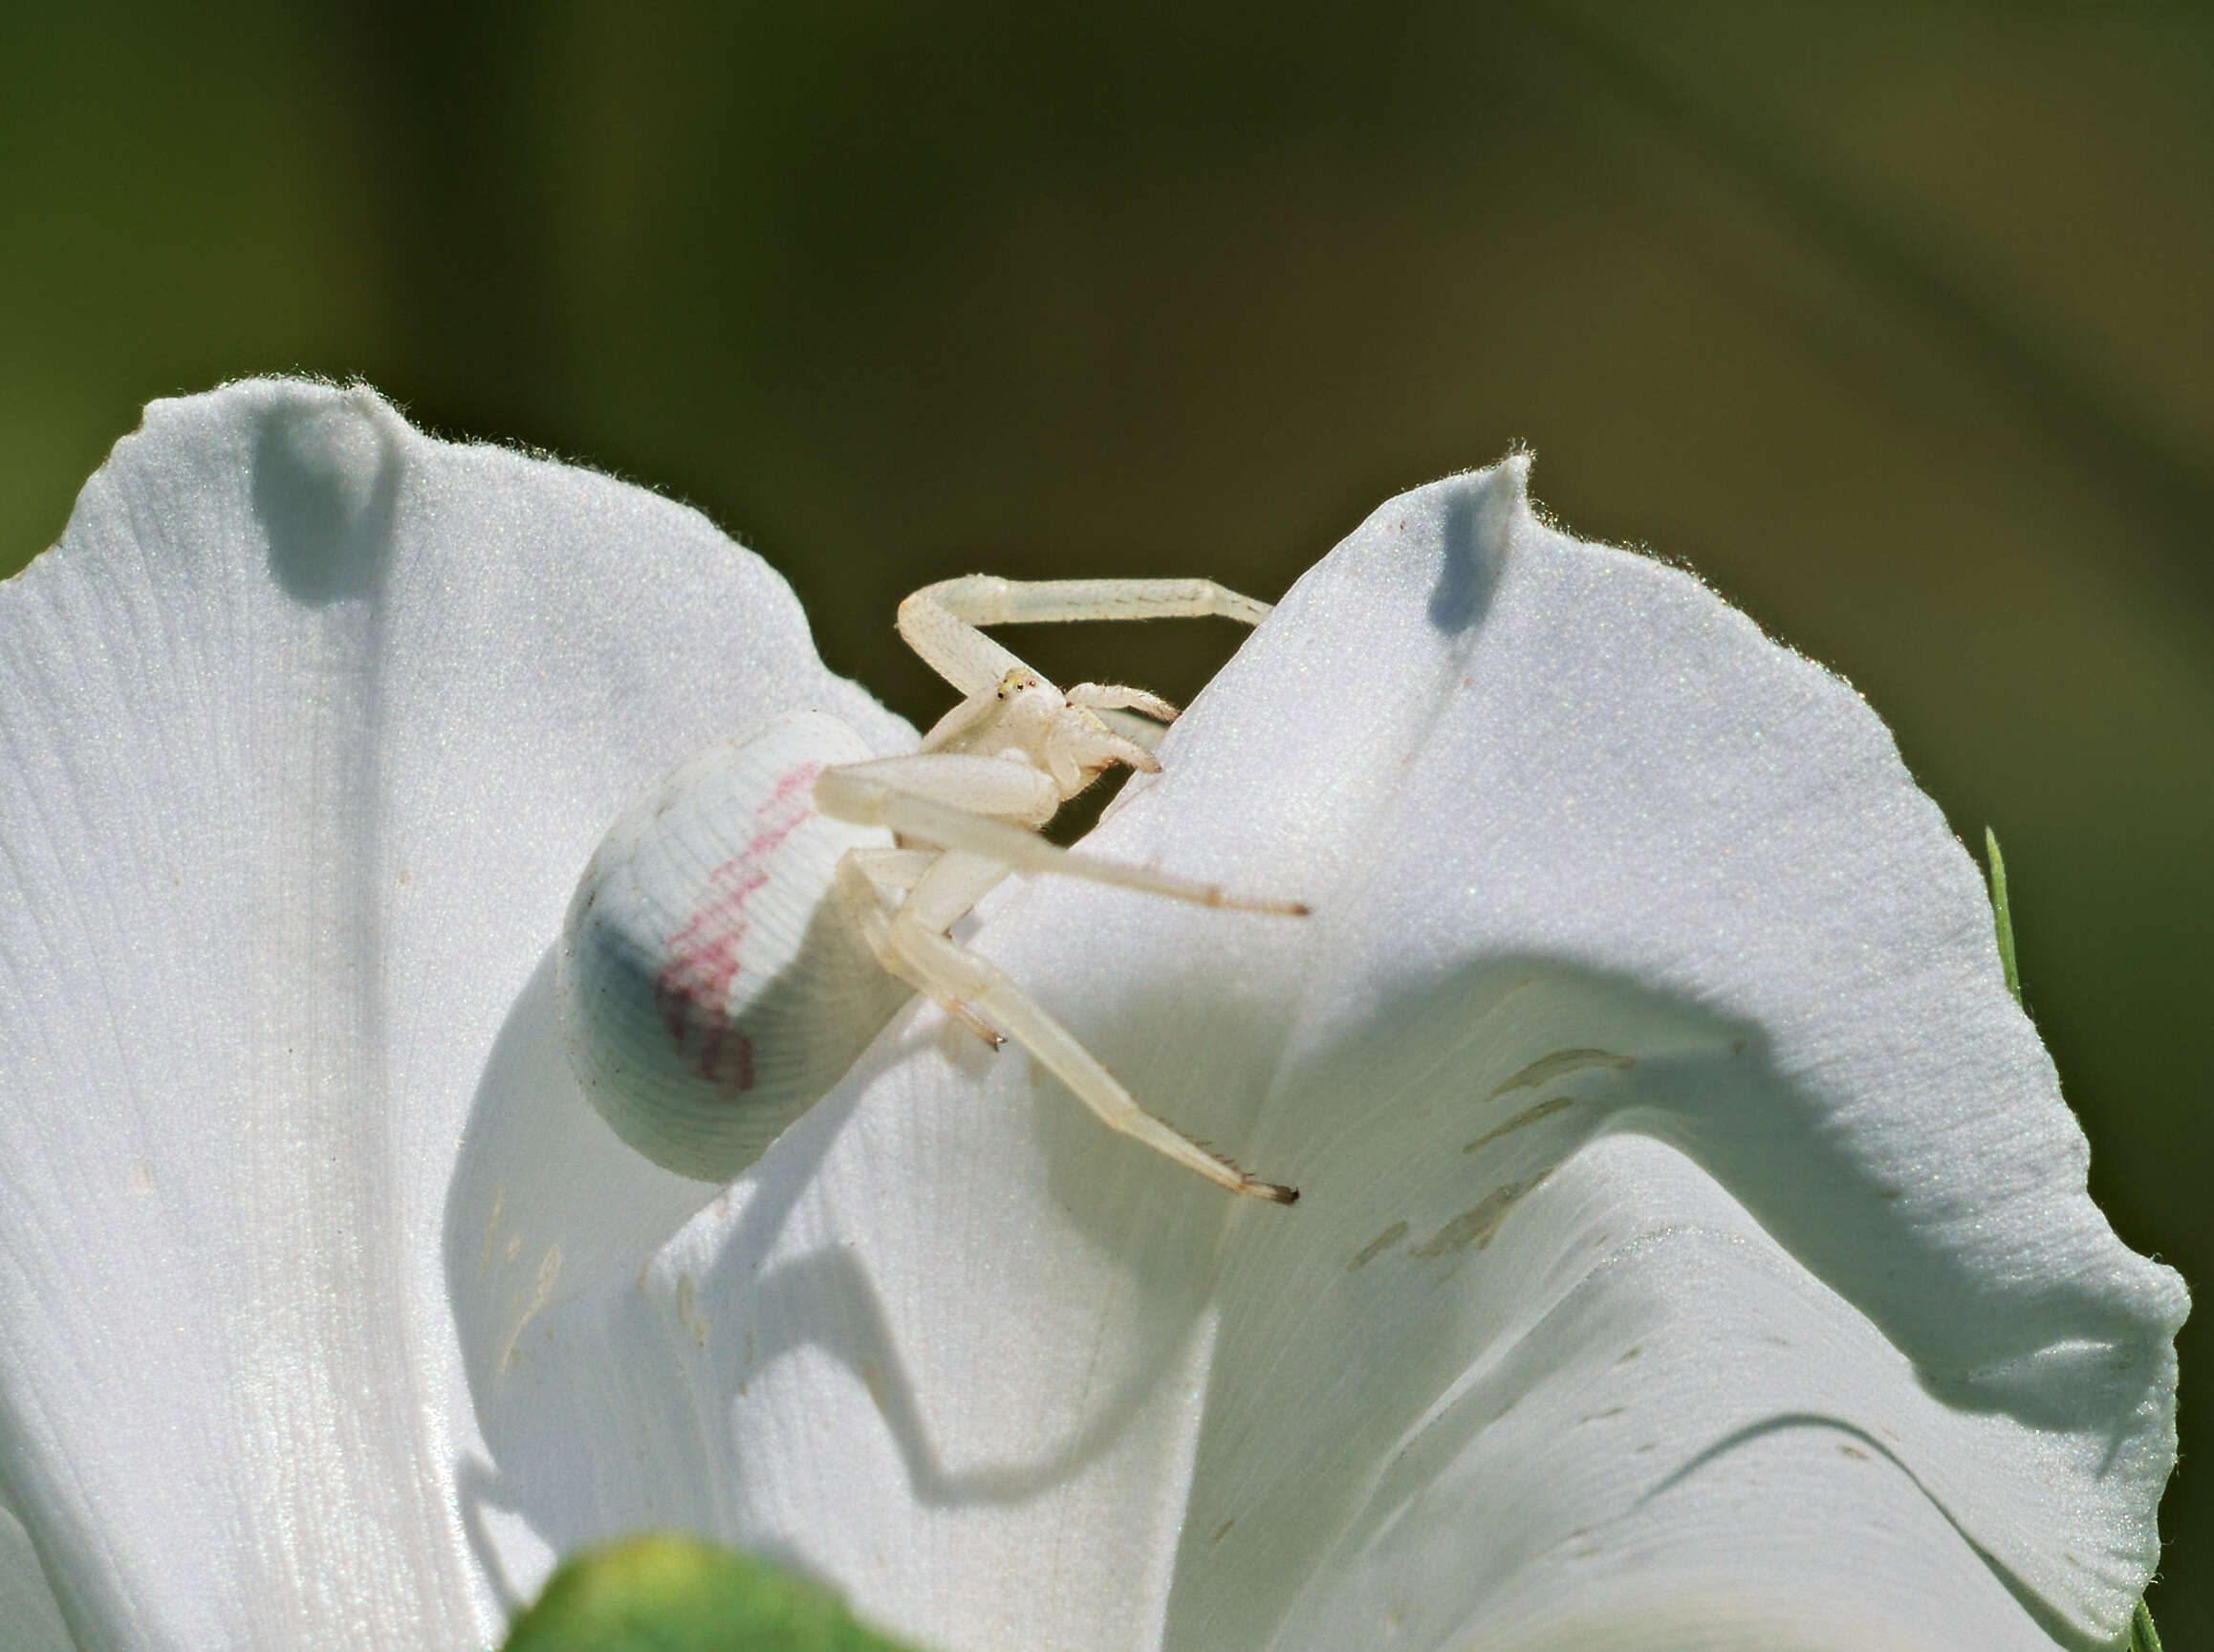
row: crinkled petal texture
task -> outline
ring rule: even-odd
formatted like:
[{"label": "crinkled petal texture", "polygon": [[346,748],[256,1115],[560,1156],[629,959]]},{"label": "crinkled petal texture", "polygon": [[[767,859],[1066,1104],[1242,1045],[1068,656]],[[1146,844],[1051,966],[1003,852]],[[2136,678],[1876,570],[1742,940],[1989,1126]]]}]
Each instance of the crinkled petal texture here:
[{"label": "crinkled petal texture", "polygon": [[[696,514],[632,488],[507,451],[429,442],[369,392],[266,381],[156,406],[85,489],[61,544],[0,592],[0,1623],[54,1624],[24,1566],[27,1532],[70,1625],[84,1645],[464,1647],[497,1639],[500,1602],[485,1585],[455,1486],[477,1451],[443,1234],[460,1142],[500,1032],[547,956],[578,870],[612,815],[691,747],[806,706],[846,717],[881,751],[911,746],[912,733],[820,665],[789,589]],[[713,1192],[640,1164],[598,1185],[563,1189],[568,1206],[609,1200],[657,1242]],[[607,1236],[580,1215],[580,1255]]]},{"label": "crinkled petal texture", "polygon": [[945,1648],[1928,1647],[2090,1645],[2119,1636],[2157,1551],[2153,1511],[2171,1464],[2179,1279],[2123,1248],[2085,1194],[2086,1146],[2035,1034],[2004,988],[1980,876],[1864,704],[1678,571],[1563,536],[1531,514],[1517,462],[1394,500],[1305,578],[1188,714],[1091,847],[1317,907],[1306,921],[1214,911],[1055,880],[1018,891],[986,918],[974,944],[1046,1002],[1147,1104],[1305,1196],[1290,1209],[1236,1200],[1105,1131],[1011,1046],[996,1054],[929,1007],[911,1009],[823,1103],[631,1281],[569,1295],[479,1356],[478,1405],[497,1468],[476,1489],[517,1588],[560,1547],[662,1521],[699,1527],[827,1573],[878,1618]]}]

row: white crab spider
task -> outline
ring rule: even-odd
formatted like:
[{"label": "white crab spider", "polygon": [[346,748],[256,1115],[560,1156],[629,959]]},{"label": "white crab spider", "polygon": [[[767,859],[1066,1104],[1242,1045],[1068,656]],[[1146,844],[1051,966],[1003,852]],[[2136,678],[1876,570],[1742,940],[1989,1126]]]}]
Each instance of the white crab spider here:
[{"label": "white crab spider", "polygon": [[977,628],[1008,622],[1219,616],[1256,624],[1269,607],[1204,579],[1013,581],[974,575],[916,592],[899,609],[900,635],[965,697],[907,757],[874,758],[852,728],[823,714],[794,713],[744,742],[725,741],[695,754],[616,822],[585,869],[567,917],[559,967],[565,1027],[578,1075],[595,1106],[625,1141],[664,1167],[701,1180],[728,1181],[837,1080],[912,991],[922,992],[992,1045],[1012,1037],[1107,1124],[1233,1191],[1289,1204],[1296,1190],[1252,1177],[1146,1112],[1066,1030],[992,966],[950,938],[949,929],[1011,872],[1056,872],[1205,904],[1299,916],[1300,902],[1233,900],[1218,888],[1055,847],[1035,834],[1067,801],[1113,765],[1158,771],[1149,744],[1177,708],[1139,689],[1085,684],[1063,692]]}]

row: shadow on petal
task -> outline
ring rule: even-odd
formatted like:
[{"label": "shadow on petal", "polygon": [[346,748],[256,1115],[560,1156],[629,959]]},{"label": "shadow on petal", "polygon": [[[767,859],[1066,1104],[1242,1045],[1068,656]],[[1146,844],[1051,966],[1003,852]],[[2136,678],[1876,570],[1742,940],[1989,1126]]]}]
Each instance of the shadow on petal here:
[{"label": "shadow on petal", "polygon": [[2123,1437],[2149,1462],[2160,1431],[2141,1404],[2160,1337],[2086,1281],[2053,1274],[2028,1307],[1944,1267],[1944,1211],[1903,1198],[1814,1073],[1782,1073],[1761,1032],[1629,982],[1541,958],[1474,965],[1451,979],[1404,982],[1355,1027],[1288,1059],[1254,1152],[1293,1165],[1306,1190],[1295,1226],[1245,1228],[1221,1282],[1224,1312],[1171,1611],[1169,1645],[1260,1645],[1306,1613],[1348,1626],[1314,1603],[1335,1577],[1365,1576],[1459,1485],[1484,1490],[1456,1551],[1471,1558],[1430,1605],[1444,1634],[1581,1543],[1631,1542],[1647,1504],[1694,1477],[1736,1485],[1745,1449],[1770,1432],[1815,1424],[1875,1445],[1904,1477],[1882,1497],[1928,1504],[1967,1544],[1963,1562],[2050,1633],[2082,1634],[2091,1603],[2140,1566],[2139,1489],[2120,1475],[2090,1503],[2053,1489],[2100,1485]]},{"label": "shadow on petal", "polygon": [[251,508],[268,533],[270,567],[286,595],[315,606],[373,593],[388,572],[394,543],[393,527],[402,472],[399,420],[375,394],[361,390],[340,399],[307,397],[271,410],[257,434],[251,465]]},{"label": "shadow on petal", "polygon": [[[1025,1504],[1069,1481],[1125,1438],[1166,1373],[1188,1368],[1204,1292],[1140,1290],[1142,1332],[1071,1428],[1027,1443],[995,1436],[992,1450],[972,1450],[975,1417],[949,1413],[945,1389],[921,1377],[886,1293],[913,1302],[917,1278],[935,1279],[934,1238],[961,1214],[928,1208],[940,1188],[927,1161],[890,1164],[866,1151],[830,1162],[857,1098],[873,1078],[927,1052],[994,1064],[966,1032],[947,1035],[934,1010],[902,1019],[850,1077],[727,1189],[662,1173],[619,1142],[580,1096],[561,1043],[550,959],[513,1007],[486,1069],[447,1207],[445,1260],[488,1461],[461,1465],[463,1510],[480,1563],[511,1601],[528,1597],[559,1553],[630,1530],[670,1526],[706,1532],[821,1573],[821,1555],[774,1513],[817,1463],[836,1475],[840,1450],[799,1444],[834,1422],[840,1448],[882,1441],[898,1467],[900,1503],[920,1512]],[[856,1199],[905,1237],[876,1236],[824,1206]],[[989,1361],[1019,1368],[1027,1351],[1006,1343],[981,1351]]]}]

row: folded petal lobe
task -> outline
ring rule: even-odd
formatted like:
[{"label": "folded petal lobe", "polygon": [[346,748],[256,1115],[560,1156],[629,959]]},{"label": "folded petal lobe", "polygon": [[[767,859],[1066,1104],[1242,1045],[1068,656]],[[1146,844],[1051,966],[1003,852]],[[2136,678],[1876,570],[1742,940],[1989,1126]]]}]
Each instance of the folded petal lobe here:
[{"label": "folded petal lobe", "polygon": [[[1234,967],[1285,1007],[1278,1079],[1248,1152],[1306,1185],[1305,1219],[1341,1210],[1347,1257],[1402,1220],[1413,1250],[1450,1235],[1455,1213],[1496,1228],[1500,1195],[1536,1206],[1546,1178],[1609,1133],[1648,1135],[1696,1163],[1860,1325],[1869,1402],[1886,1361],[1911,1376],[1899,1425],[1926,1495],[2048,1623],[2092,1638],[2117,1634],[2159,1550],[2151,1514],[2173,1458],[2174,1335],[2187,1305],[2180,1280],[2123,1248],[2084,1191],[2085,1144],[2033,1031],[2005,990],[1980,877],[1863,702],[1674,569],[1555,533],[1527,509],[1519,463],[1394,500],[1302,582],[1163,744],[1163,772],[1108,822],[1094,846],[1250,885],[1350,869],[1316,897],[1329,922],[1308,957],[1247,956]],[[1296,1347],[1377,1349],[1381,1367],[1430,1357],[1441,1304],[1320,1315],[1306,1241],[1259,1228],[1226,1281],[1210,1432],[1242,1462],[1271,1463],[1274,1498],[1311,1512],[1325,1499],[1311,1454],[1377,1417],[1283,1406],[1291,1437],[1245,1432]],[[1019,913],[1020,934],[1085,932],[1090,891],[1043,891]],[[1476,1246],[1462,1278],[1472,1358],[1504,1332]],[[1206,979],[1233,970],[1191,930],[1145,952]],[[1805,1400],[1780,1377],[1768,1401],[1787,1412]],[[1221,1485],[1207,1440],[1194,1484]],[[1322,1319],[1309,1339],[1286,1315]]]}]

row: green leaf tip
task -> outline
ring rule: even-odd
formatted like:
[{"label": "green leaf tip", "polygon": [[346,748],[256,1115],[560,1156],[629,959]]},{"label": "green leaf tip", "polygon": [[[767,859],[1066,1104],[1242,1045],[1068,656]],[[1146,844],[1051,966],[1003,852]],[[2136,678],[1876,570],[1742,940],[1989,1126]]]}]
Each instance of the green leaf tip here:
[{"label": "green leaf tip", "polygon": [[651,1533],[572,1554],[557,1568],[540,1597],[512,1625],[504,1652],[911,1652],[857,1625],[835,1592],[791,1574],[683,1533]]},{"label": "green leaf tip", "polygon": [[2134,1610],[2130,1630],[2129,1652],[2162,1652],[2160,1640],[2146,1603],[2141,1598]]},{"label": "green leaf tip", "polygon": [[2007,987],[2019,1007],[2023,1003],[2011,921],[2005,863],[1998,840],[1992,829],[1986,825],[1986,847],[1997,943]]}]

